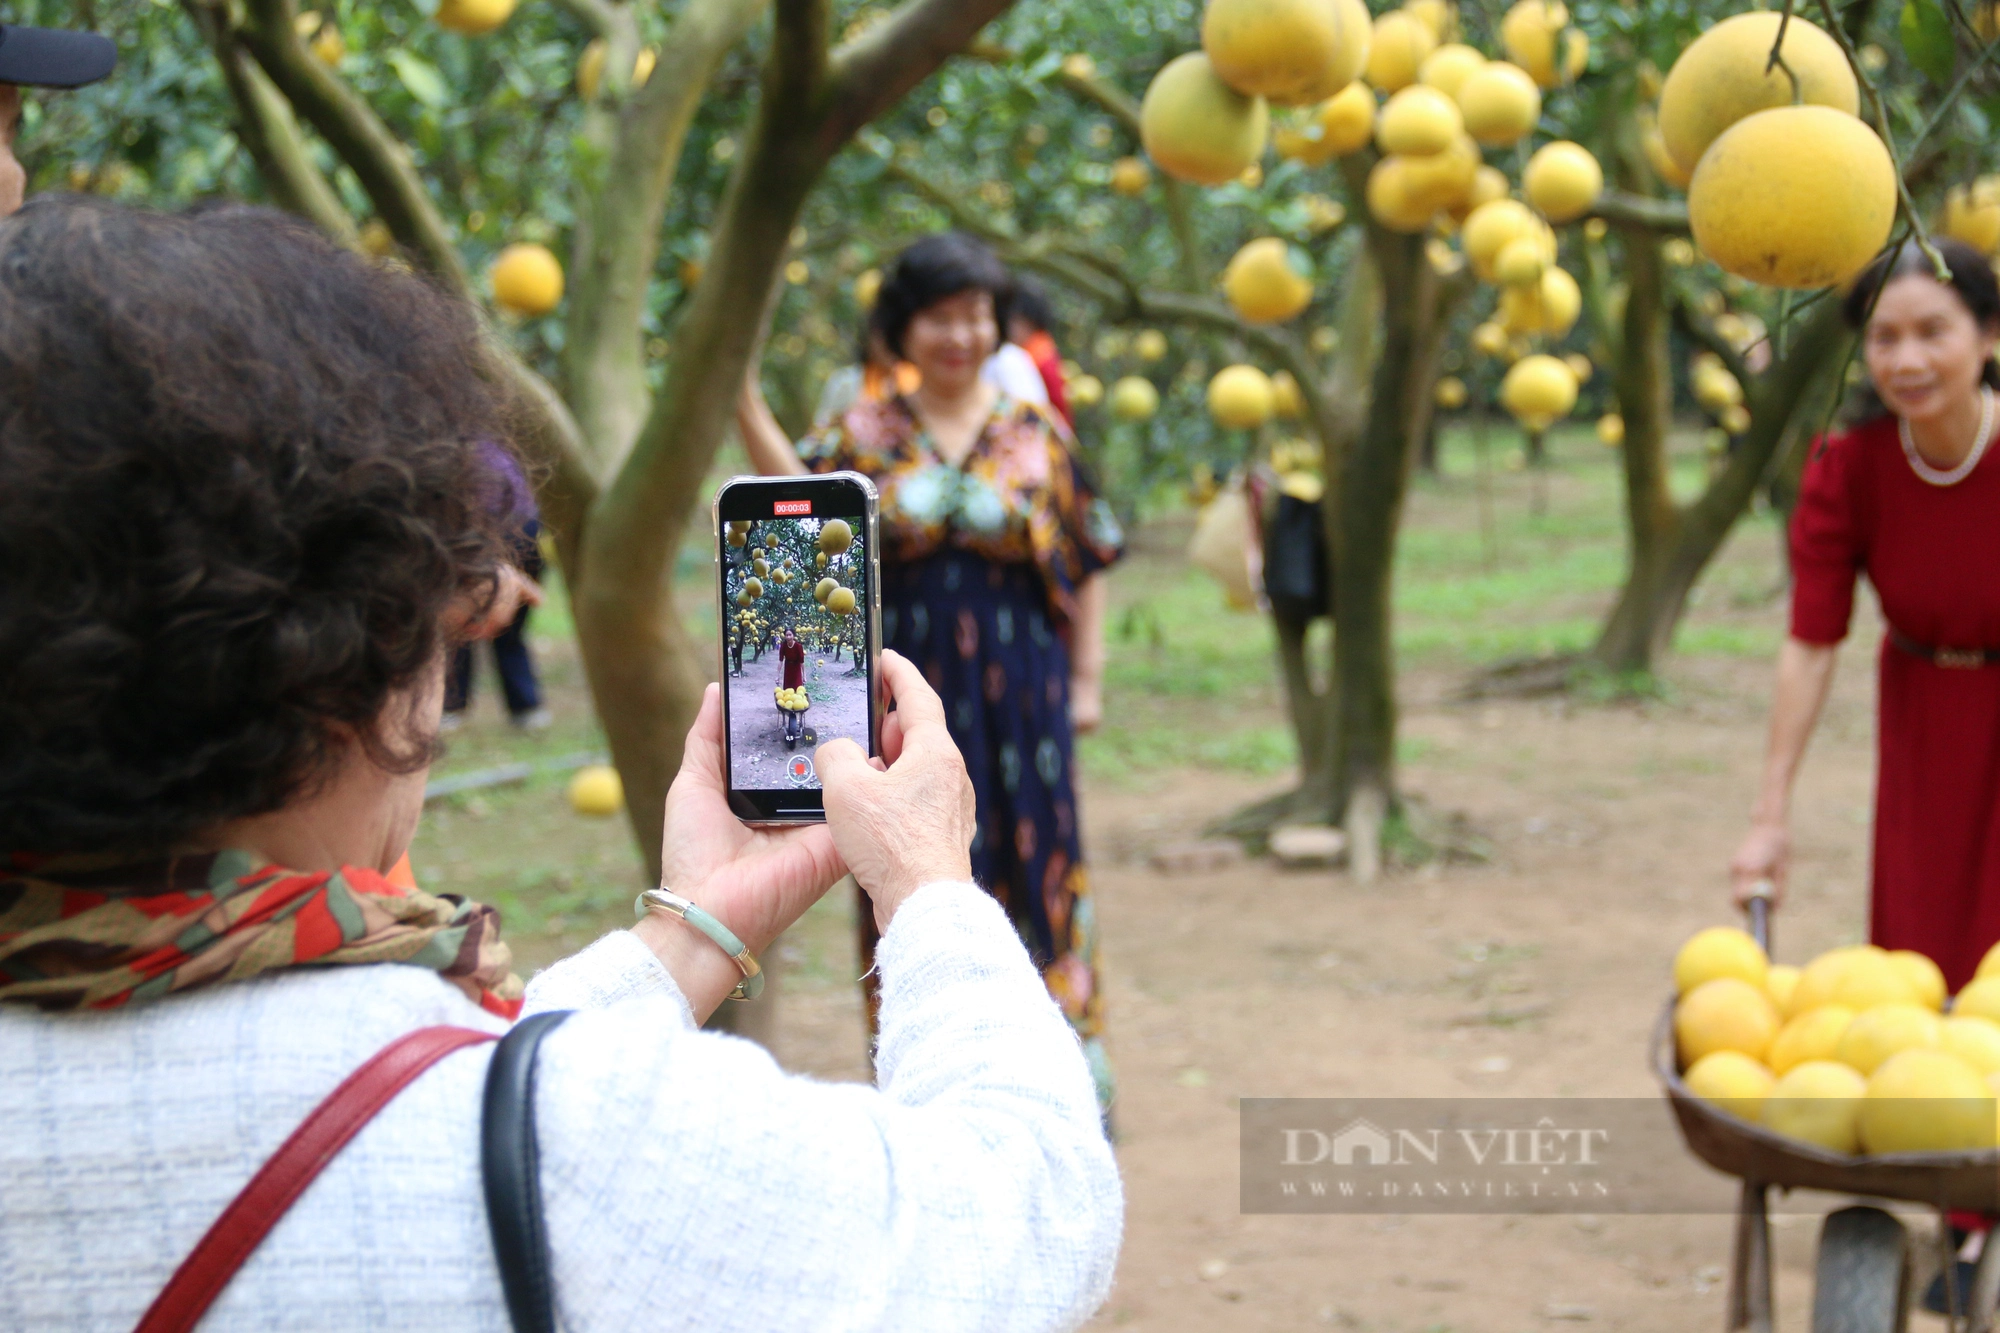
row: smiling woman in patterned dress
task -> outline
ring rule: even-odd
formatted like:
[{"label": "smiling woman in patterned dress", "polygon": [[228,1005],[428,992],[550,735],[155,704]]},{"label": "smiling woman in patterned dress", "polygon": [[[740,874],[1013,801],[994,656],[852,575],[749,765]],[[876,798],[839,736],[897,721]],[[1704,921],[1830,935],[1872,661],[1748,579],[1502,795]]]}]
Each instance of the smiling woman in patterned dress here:
[{"label": "smiling woman in patterned dress", "polygon": [[[1054,995],[1083,1040],[1107,1110],[1114,1087],[1103,1049],[1097,927],[1080,840],[1071,738],[1101,721],[1104,591],[1101,571],[1120,555],[1123,538],[1107,504],[1096,495],[1066,428],[1043,408],[1009,399],[979,377],[1003,329],[1013,282],[1004,266],[981,242],[954,232],[919,240],[898,258],[880,289],[876,318],[892,351],[922,372],[915,392],[855,404],[793,446],[764,404],[754,369],[744,388],[738,421],[754,464],[767,475],[850,469],[872,476],[882,494],[883,642],[913,660],[944,698],[951,731],[965,758],[979,798],[974,876],[1007,910]],[[872,921],[860,913],[864,966],[873,954]]]}]

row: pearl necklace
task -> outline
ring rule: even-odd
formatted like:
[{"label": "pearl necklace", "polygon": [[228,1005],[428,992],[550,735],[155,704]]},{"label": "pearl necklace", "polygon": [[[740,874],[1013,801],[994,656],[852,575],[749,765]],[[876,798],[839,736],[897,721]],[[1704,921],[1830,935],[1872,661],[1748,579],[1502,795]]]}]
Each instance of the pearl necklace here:
[{"label": "pearl necklace", "polygon": [[1941,470],[1925,462],[1915,446],[1909,421],[1899,418],[1899,436],[1903,451],[1911,468],[1921,480],[1933,486],[1945,487],[1957,484],[1973,471],[1982,459],[1993,432],[1996,395],[1990,387],[1982,387],[1980,423],[1974,445],[1964,460],[1950,470]]}]

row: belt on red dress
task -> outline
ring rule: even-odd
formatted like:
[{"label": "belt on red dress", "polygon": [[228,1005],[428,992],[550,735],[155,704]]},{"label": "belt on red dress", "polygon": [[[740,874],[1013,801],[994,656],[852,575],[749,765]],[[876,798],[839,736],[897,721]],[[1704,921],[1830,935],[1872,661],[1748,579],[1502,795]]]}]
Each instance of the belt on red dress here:
[{"label": "belt on red dress", "polygon": [[1892,626],[1887,631],[1888,642],[1901,652],[1940,667],[1954,669],[1975,669],[2000,663],[2000,649],[1960,648],[1936,647],[1920,643]]}]

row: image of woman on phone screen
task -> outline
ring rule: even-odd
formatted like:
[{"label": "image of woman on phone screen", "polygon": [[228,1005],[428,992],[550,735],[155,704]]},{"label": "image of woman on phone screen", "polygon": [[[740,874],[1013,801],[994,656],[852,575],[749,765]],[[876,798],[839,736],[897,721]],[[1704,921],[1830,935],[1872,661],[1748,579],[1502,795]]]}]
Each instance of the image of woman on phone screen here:
[{"label": "image of woman on phone screen", "polygon": [[[951,734],[965,756],[978,797],[978,826],[972,850],[975,878],[1008,912],[1049,988],[1083,1040],[1107,1111],[1114,1087],[1104,1050],[1097,925],[1081,845],[1072,738],[1102,719],[1104,569],[1121,554],[1123,534],[1077,458],[1069,431],[1044,407],[1015,400],[980,376],[1006,325],[1013,278],[988,248],[969,236],[950,232],[915,242],[888,268],[873,316],[890,351],[921,372],[916,389],[854,403],[793,446],[765,404],[753,366],[739,404],[739,425],[754,466],[769,476],[850,469],[871,476],[881,493],[882,643],[914,661],[944,698]],[[874,925],[866,912],[859,914],[864,969],[873,961]]]}]

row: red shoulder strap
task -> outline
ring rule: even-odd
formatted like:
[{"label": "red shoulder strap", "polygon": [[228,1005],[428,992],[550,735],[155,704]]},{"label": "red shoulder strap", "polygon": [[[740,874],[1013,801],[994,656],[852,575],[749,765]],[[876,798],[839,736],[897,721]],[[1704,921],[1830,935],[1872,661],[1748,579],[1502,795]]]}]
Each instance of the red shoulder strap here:
[{"label": "red shoulder strap", "polygon": [[453,1026],[434,1026],[413,1031],[389,1044],[360,1066],[314,1109],[215,1221],[142,1318],[136,1333],[189,1333],[272,1228],[324,1168],[376,1113],[428,1068],[455,1050],[496,1039],[494,1034]]}]

